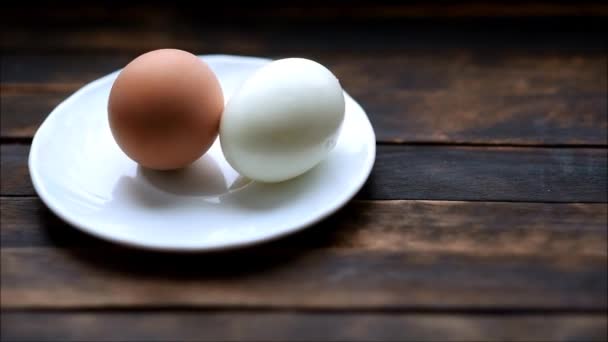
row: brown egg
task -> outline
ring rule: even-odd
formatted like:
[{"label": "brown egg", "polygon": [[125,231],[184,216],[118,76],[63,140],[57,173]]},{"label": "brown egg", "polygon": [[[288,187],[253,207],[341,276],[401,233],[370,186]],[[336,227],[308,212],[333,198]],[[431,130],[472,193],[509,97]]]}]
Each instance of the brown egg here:
[{"label": "brown egg", "polygon": [[208,65],[194,55],[184,51],[172,49],[163,49],[146,53],[133,60],[120,72],[111,89],[108,105],[109,124],[115,140],[122,150],[132,159],[144,167],[161,170],[176,169],[186,166],[196,160],[208,150],[218,135],[220,118],[224,105],[223,93],[215,75]]}]

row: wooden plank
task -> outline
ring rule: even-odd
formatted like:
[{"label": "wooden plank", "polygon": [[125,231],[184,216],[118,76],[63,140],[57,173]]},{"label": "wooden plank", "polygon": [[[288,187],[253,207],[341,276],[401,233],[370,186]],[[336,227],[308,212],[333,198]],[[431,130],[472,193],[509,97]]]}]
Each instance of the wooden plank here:
[{"label": "wooden plank", "polygon": [[114,307],[118,308],[151,307],[220,307],[343,309],[483,309],[496,308],[530,310],[606,310],[608,305],[606,257],[565,255],[548,257],[508,256],[477,256],[448,253],[427,253],[409,252],[406,247],[399,251],[371,251],[352,249],[258,249],[222,254],[157,254],[123,249],[99,248],[66,248],[4,248],[0,249],[1,301],[2,308],[73,308]]},{"label": "wooden plank", "polygon": [[[548,148],[429,146],[397,146],[378,146],[375,166],[367,183],[358,195],[359,199],[412,199],[541,202],[607,202],[608,157],[604,148]],[[2,187],[0,195],[34,195],[27,165],[29,145],[1,145],[0,163]]]},{"label": "wooden plank", "polygon": [[[65,51],[80,52],[89,50],[102,51],[142,51],[170,46],[183,49],[207,52],[254,54],[262,52],[327,50],[367,51],[371,49],[398,50],[417,48],[476,47],[482,48],[511,47],[542,49],[549,47],[560,49],[603,48],[603,24],[608,8],[605,4],[595,8],[589,7],[584,11],[595,15],[569,15],[494,17],[490,16],[474,17],[461,16],[449,18],[434,15],[450,7],[444,4],[439,6],[443,10],[432,10],[418,17],[396,10],[381,10],[373,17],[358,16],[355,11],[370,14],[375,12],[373,8],[363,8],[339,6],[333,10],[325,6],[315,11],[308,3],[305,10],[296,7],[267,10],[262,8],[235,10],[234,6],[226,7],[224,13],[189,9],[185,7],[162,9],[145,13],[141,8],[121,8],[120,15],[104,6],[98,14],[79,8],[80,14],[72,14],[57,8],[35,11],[27,7],[27,15],[9,16],[10,11],[4,11],[2,38],[0,44],[3,51]],[[507,6],[516,11],[519,6]],[[576,5],[580,10],[586,7]],[[206,12],[212,16],[202,16]]]},{"label": "wooden plank", "polygon": [[[393,3],[385,1],[367,2],[355,2],[346,7],[339,1],[311,1],[293,0],[289,6],[261,3],[253,5],[244,4],[237,7],[218,4],[213,11],[195,11],[200,21],[216,23],[228,15],[236,21],[249,23],[252,19],[280,22],[315,22],[333,20],[349,21],[356,20],[368,22],[379,19],[399,18],[404,19],[421,18],[480,18],[495,17],[499,18],[512,17],[519,18],[523,17],[570,16],[608,16],[608,6],[596,1],[579,1],[575,4],[556,1],[537,1],[533,3],[520,2],[515,6],[499,2],[482,3],[478,2],[428,3]],[[64,6],[59,2],[50,6],[44,4],[33,8],[13,3],[6,8],[3,18],[6,23],[14,25],[26,23],[34,24],[38,21],[78,24],[89,23],[118,25],[128,23],[132,25],[163,24],[170,22],[178,22],[182,18],[192,16],[192,9],[187,4],[163,3],[128,3],[121,6],[120,11],[115,11],[98,3],[88,3],[78,7]],[[306,11],[302,10],[302,5],[306,5]]]},{"label": "wooden plank", "polygon": [[34,191],[30,177],[27,162],[29,151],[29,145],[0,145],[0,195],[33,195]]},{"label": "wooden plank", "polygon": [[42,93],[37,92],[27,93],[11,93],[3,91],[0,96],[0,136],[7,138],[31,138],[49,113],[68,95],[64,92],[54,93]]},{"label": "wooden plank", "polygon": [[606,316],[573,314],[555,315],[525,315],[509,316],[497,315],[372,313],[248,312],[204,312],[173,311],[153,312],[128,311],[123,312],[2,312],[2,341],[165,341],[169,340],[192,341],[388,341],[557,341],[567,340],[588,341],[604,341],[606,334]]},{"label": "wooden plank", "polygon": [[[382,54],[358,54],[344,53],[311,55],[336,73],[345,89],[363,105],[371,119],[379,142],[422,142],[508,144],[587,144],[608,145],[607,90],[607,66],[605,53],[488,53],[465,51],[439,53],[435,51]],[[85,83],[120,68],[132,58],[134,54],[111,55],[15,54],[2,58],[2,137],[31,137],[40,123],[60,101]]]},{"label": "wooden plank", "polygon": [[[3,85],[3,94],[7,89],[8,84],[26,85],[31,84],[41,85],[54,84],[69,84],[73,87],[66,89],[73,91],[85,83],[121,68],[138,55],[136,54],[60,54],[37,53],[10,53],[3,56],[1,61],[2,73],[0,77]],[[33,93],[39,92],[40,88],[34,89]]]},{"label": "wooden plank", "polygon": [[608,173],[606,149],[533,148],[479,147],[397,146],[381,146],[378,150],[375,166],[371,177],[358,197],[368,199],[428,199],[451,200],[537,201],[542,202],[606,202],[608,196],[606,192]]},{"label": "wooden plank", "polygon": [[[314,227],[301,233],[264,246],[269,249],[298,248],[333,248],[375,251],[404,251],[420,253],[452,253],[462,255],[487,256],[507,256],[511,255],[541,257],[569,255],[573,257],[586,256],[607,257],[607,237],[608,209],[605,204],[559,204],[491,202],[395,201],[354,201],[333,216]],[[112,246],[77,231],[56,217],[37,198],[0,198],[0,216],[2,224],[0,231],[0,247],[45,247],[50,246],[111,248]]]}]

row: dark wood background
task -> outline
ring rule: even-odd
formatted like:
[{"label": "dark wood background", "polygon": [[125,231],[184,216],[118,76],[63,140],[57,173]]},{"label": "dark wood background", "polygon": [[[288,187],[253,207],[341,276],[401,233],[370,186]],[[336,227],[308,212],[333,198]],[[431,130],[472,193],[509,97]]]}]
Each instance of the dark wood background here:
[{"label": "dark wood background", "polygon": [[[291,2],[288,8],[269,3],[236,7],[200,8],[156,2],[127,4],[113,2],[76,7],[64,3],[26,8],[14,4],[1,8],[1,250],[1,336],[4,341],[199,340],[289,341],[294,340],[398,341],[487,340],[606,340],[608,299],[607,166],[608,127],[607,106],[608,61],[606,31],[608,7],[600,2],[411,2],[342,3],[335,1],[312,3]],[[344,88],[365,107],[377,134],[378,151],[375,167],[365,187],[347,207],[314,228],[270,244],[236,252],[184,256],[142,252],[111,245],[82,234],[53,215],[35,195],[26,169],[31,136],[53,107],[84,84],[121,67],[142,52],[163,47],[182,48],[197,54],[218,53],[272,57],[310,57],[328,66],[339,77]]]}]

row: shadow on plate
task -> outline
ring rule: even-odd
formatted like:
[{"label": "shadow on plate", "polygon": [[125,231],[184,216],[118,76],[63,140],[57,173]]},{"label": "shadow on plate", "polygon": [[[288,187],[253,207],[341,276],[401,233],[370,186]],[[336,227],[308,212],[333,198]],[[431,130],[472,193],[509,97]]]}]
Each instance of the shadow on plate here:
[{"label": "shadow on plate", "polygon": [[223,173],[217,162],[209,155],[207,154],[202,157],[190,165],[184,168],[176,170],[162,171],[153,170],[138,166],[136,177],[140,178],[157,189],[161,191],[176,195],[185,196],[215,196],[227,193],[230,190]]},{"label": "shadow on plate", "polygon": [[113,199],[109,201],[105,209],[109,216],[116,206],[124,207],[124,204],[132,204],[147,209],[170,209],[178,207],[184,208],[193,207],[200,209],[207,207],[211,208],[222,205],[249,211],[262,211],[275,210],[298,200],[314,189],[314,184],[320,183],[323,176],[322,164],[314,168],[302,175],[293,179],[279,183],[264,183],[256,182],[242,176],[231,179],[227,179],[216,161],[210,156],[206,155],[188,167],[179,170],[165,171],[149,170],[138,165],[135,177],[124,176],[119,179],[113,190]]}]

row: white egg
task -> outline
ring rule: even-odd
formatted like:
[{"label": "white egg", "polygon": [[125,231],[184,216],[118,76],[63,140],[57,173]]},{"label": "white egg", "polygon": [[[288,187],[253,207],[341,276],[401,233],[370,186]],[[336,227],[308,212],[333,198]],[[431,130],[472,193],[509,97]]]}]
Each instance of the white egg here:
[{"label": "white egg", "polygon": [[220,125],[220,138],[222,149],[227,160],[233,168],[243,175],[254,180],[265,182],[279,182],[301,175],[315,166],[324,159],[335,145],[344,116],[345,107],[343,91],[337,78],[326,68],[317,62],[300,58],[289,58],[272,62],[259,69],[241,85],[225,106]]}]

